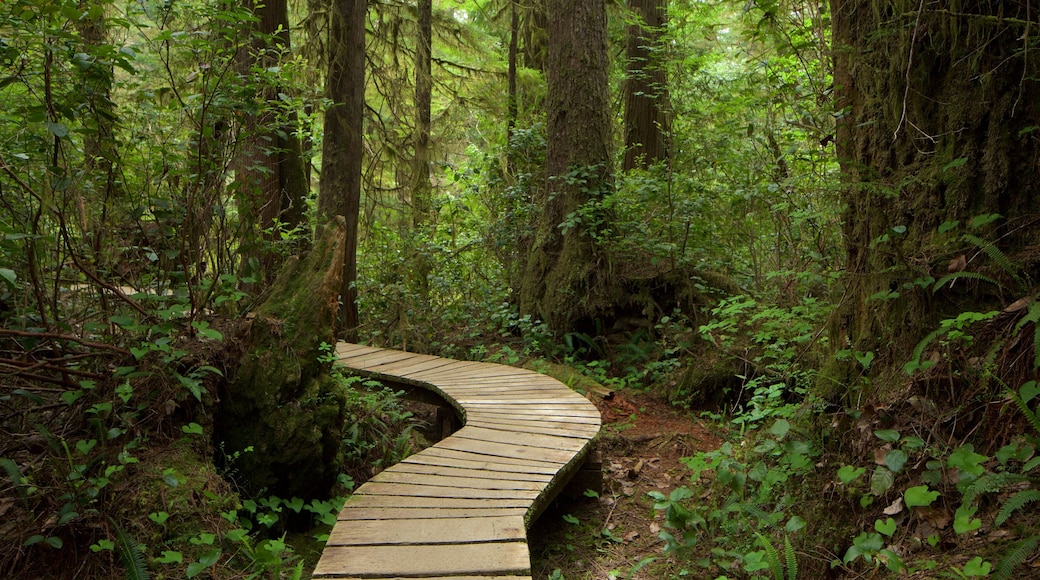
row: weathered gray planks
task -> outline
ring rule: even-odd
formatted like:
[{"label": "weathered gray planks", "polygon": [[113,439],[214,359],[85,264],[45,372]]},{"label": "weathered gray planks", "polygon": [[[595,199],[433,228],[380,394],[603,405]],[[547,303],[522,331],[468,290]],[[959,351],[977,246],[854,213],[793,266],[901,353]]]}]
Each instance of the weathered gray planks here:
[{"label": "weathered gray planks", "polygon": [[357,489],[342,510],[312,577],[346,580],[380,578],[438,578],[442,580],[530,580],[530,558],[526,542],[526,528],[579,467],[600,427],[599,413],[591,403],[558,381],[532,371],[487,363],[460,361],[344,343],[337,345],[337,355],[343,365],[370,376],[424,387],[442,396],[465,416],[466,425],[453,435],[381,473]]}]

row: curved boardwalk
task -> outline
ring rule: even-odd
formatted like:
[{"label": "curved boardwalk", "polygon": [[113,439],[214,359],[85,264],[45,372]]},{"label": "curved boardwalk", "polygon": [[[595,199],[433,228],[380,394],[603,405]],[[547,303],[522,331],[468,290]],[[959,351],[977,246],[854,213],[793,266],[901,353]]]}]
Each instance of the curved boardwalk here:
[{"label": "curved boardwalk", "polygon": [[600,413],[589,401],[554,379],[528,370],[494,364],[458,361],[431,356],[342,343],[336,348],[340,363],[363,374],[397,383],[423,387],[440,395],[462,415],[464,427],[433,446],[384,471],[358,488],[343,508],[312,577],[317,578],[440,578],[445,579],[530,578],[530,559],[526,539],[526,529],[580,467],[600,427]]}]

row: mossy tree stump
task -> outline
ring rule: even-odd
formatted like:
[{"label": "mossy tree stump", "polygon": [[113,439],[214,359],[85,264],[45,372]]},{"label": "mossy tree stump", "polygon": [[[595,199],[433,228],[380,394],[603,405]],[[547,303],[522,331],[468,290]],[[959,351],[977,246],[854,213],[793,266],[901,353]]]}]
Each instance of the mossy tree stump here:
[{"label": "mossy tree stump", "polygon": [[290,258],[282,268],[267,297],[256,310],[245,339],[244,354],[222,401],[216,435],[229,459],[228,467],[235,482],[248,494],[272,493],[282,497],[313,498],[327,496],[337,476],[344,420],[345,398],[329,375],[330,363],[319,360],[322,342],[334,346],[346,228],[342,218],[337,218],[322,234],[312,250],[302,259]]}]

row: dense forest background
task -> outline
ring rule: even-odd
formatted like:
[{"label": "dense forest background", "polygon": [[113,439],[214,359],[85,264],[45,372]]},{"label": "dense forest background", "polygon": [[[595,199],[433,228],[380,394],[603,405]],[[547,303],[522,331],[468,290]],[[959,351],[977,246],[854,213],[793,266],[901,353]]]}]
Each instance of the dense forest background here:
[{"label": "dense forest background", "polygon": [[0,575],[6,577],[302,577],[314,561],[342,499],[354,485],[420,444],[416,420],[393,392],[331,368],[331,346],[338,338],[458,358],[574,371],[611,389],[654,395],[719,430],[723,445],[687,457],[685,485],[643,499],[664,516],[660,550],[625,572],[747,578],[862,577],[883,573],[929,577],[1012,576],[1036,562],[1040,370],[1040,59],[1036,53],[1040,7],[1031,1],[783,0],[306,0],[7,0],[0,5]]}]

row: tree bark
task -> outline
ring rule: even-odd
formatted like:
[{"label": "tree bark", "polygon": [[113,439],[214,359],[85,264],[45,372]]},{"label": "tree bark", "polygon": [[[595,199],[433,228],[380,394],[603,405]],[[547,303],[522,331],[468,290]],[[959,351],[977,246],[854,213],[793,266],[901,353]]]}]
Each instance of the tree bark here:
[{"label": "tree bark", "polygon": [[419,0],[417,6],[417,35],[415,57],[415,93],[414,103],[416,111],[414,141],[412,208],[412,216],[413,230],[430,222],[433,216],[432,197],[432,186],[430,178],[430,156],[429,151],[431,127],[432,87],[432,0]]},{"label": "tree bark", "polygon": [[535,241],[528,256],[520,298],[520,311],[538,316],[555,332],[566,332],[592,322],[602,312],[611,282],[606,256],[600,243],[607,234],[610,217],[600,202],[613,188],[608,82],[607,25],[605,0],[575,3],[562,0],[551,0],[549,4],[549,35],[547,117],[547,187],[538,201],[542,208]]},{"label": "tree bark", "polygon": [[339,454],[345,414],[345,398],[340,388],[328,374],[330,364],[321,359],[321,344],[334,345],[336,341],[334,326],[337,315],[346,232],[343,220],[339,218],[327,226],[305,259],[289,258],[276,279],[267,298],[255,311],[245,342],[245,350],[226,394],[222,397],[217,433],[228,456],[237,457],[229,467],[236,475],[236,482],[251,494],[272,493],[281,497],[326,498],[340,470]]},{"label": "tree bark", "polygon": [[[281,120],[276,113],[281,87],[263,86],[258,89],[258,98],[264,101],[261,114],[247,117],[245,122],[244,141],[236,167],[237,181],[247,220],[259,231],[259,240],[255,231],[249,231],[244,246],[244,259],[257,258],[264,278],[272,275],[278,256],[269,245],[279,239],[279,227],[290,230],[303,224],[307,196],[309,191],[300,141],[295,132],[295,115],[291,113]],[[248,0],[250,8],[259,20],[256,30],[258,34],[252,45],[253,54],[243,66],[271,67],[278,63],[279,53],[291,49],[286,0],[272,0],[262,3]]]},{"label": "tree bark", "polygon": [[[847,255],[847,296],[832,327],[832,346],[876,355],[870,368],[872,389],[885,389],[902,385],[907,377],[900,372],[921,340],[943,320],[965,311],[998,310],[1030,291],[1027,280],[1036,280],[1040,263],[1037,209],[1040,205],[1040,133],[1035,131],[1040,115],[1040,94],[1028,22],[1037,18],[1022,4],[991,1],[965,3],[957,14],[917,0],[832,0],[835,84],[841,114],[835,131],[846,209],[843,222]],[[967,369],[932,345],[922,356],[940,358],[952,377]],[[977,279],[953,280],[939,286],[943,277],[959,270],[999,281],[1005,288]],[[854,385],[860,368],[839,370],[835,384]],[[993,214],[1003,216],[985,225],[972,225],[975,217]]]},{"label": "tree bark", "polygon": [[625,149],[622,169],[626,171],[639,167],[646,167],[668,158],[668,135],[670,131],[669,115],[667,111],[668,101],[667,77],[663,62],[661,41],[663,30],[667,23],[667,0],[629,0],[629,8],[639,20],[629,26],[628,33],[626,77],[624,87],[625,109],[624,125],[625,129]]},{"label": "tree bark", "polygon": [[326,113],[318,210],[321,219],[327,221],[339,215],[345,218],[346,244],[342,266],[342,283],[340,294],[343,307],[340,311],[338,334],[347,340],[356,341],[358,337],[359,317],[356,286],[358,237],[361,191],[363,148],[363,124],[365,101],[365,31],[367,0],[336,0],[333,5],[329,46],[329,72],[327,78],[326,94],[332,104]]}]

